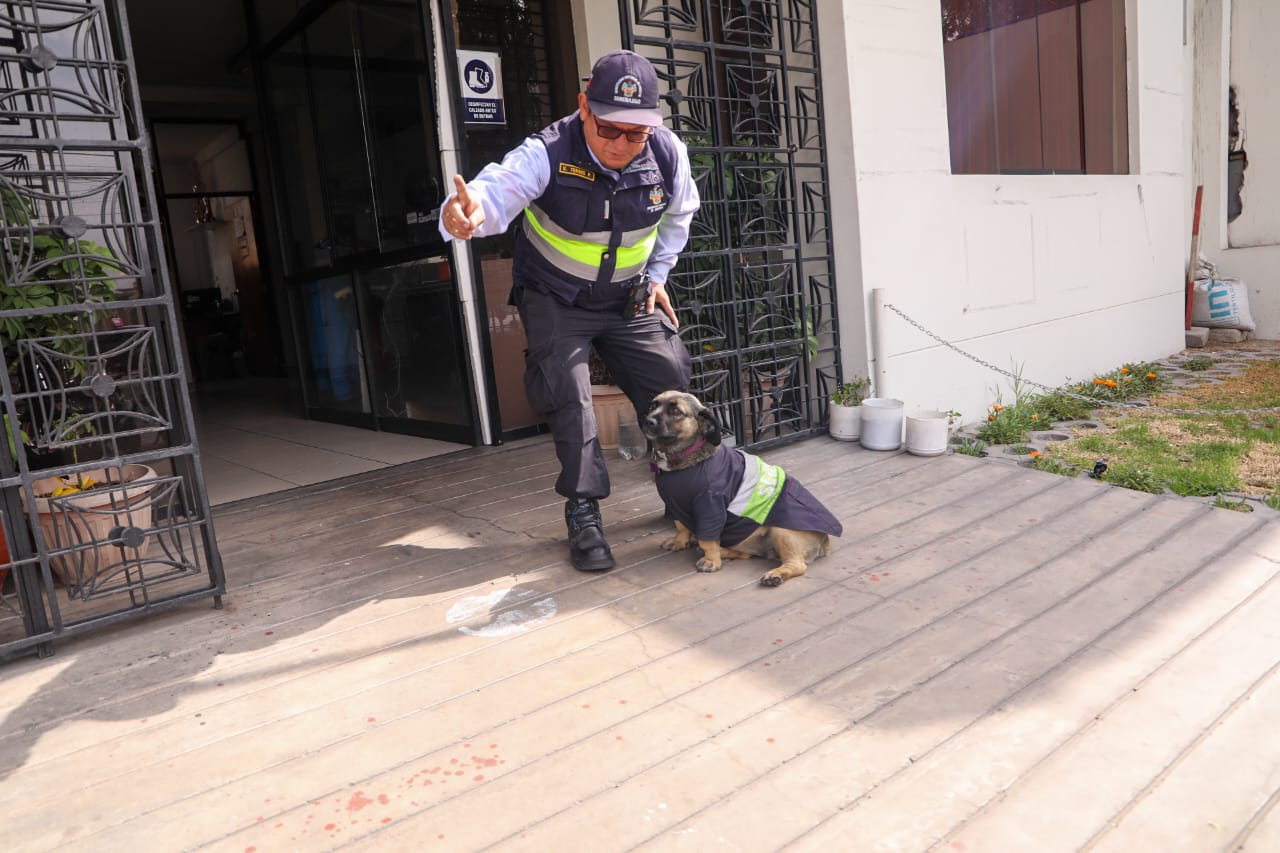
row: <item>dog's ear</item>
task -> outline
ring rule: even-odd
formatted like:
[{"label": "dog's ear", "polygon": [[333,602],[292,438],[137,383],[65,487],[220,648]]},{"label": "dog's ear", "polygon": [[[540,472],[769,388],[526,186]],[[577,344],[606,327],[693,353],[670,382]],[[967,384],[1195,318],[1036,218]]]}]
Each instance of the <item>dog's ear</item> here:
[{"label": "dog's ear", "polygon": [[709,444],[716,445],[721,445],[721,427],[719,423],[711,409],[705,407],[698,409],[697,416],[700,427],[700,434]]}]

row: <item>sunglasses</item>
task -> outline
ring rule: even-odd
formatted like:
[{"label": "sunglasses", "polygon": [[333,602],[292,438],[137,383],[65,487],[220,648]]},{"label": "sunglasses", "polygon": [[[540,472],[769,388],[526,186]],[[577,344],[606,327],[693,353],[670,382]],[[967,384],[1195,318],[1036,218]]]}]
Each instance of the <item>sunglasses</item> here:
[{"label": "sunglasses", "polygon": [[651,133],[650,129],[640,130],[625,130],[617,126],[604,123],[592,114],[595,121],[597,135],[606,140],[615,140],[624,136],[628,142],[635,144],[647,142]]}]

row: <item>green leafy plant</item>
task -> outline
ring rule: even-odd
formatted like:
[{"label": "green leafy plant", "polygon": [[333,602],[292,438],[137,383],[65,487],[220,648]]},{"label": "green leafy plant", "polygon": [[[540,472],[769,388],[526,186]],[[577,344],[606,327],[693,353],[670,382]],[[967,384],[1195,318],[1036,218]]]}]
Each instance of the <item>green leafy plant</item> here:
[{"label": "green leafy plant", "polygon": [[1233,500],[1222,495],[1218,495],[1213,502],[1213,507],[1239,512],[1253,512],[1253,507],[1244,499]]},{"label": "green leafy plant", "polygon": [[1033,458],[1031,465],[1037,470],[1068,477],[1077,477],[1082,469],[1052,455],[1042,454]]},{"label": "green leafy plant", "polygon": [[1269,508],[1275,510],[1280,511],[1280,493],[1271,493],[1262,498],[1262,503]]},{"label": "green leafy plant", "polygon": [[865,398],[865,393],[869,387],[869,381],[866,377],[854,376],[837,386],[830,396],[831,403],[838,405],[851,407],[860,405]]},{"label": "green leafy plant", "polygon": [[979,439],[966,437],[957,445],[953,448],[955,453],[979,458],[987,456],[987,444],[983,441]]},{"label": "green leafy plant", "polygon": [[1185,360],[1181,365],[1182,369],[1195,372],[1209,370],[1214,364],[1214,360],[1206,356],[1195,356]]},{"label": "green leafy plant", "polygon": [[[15,285],[8,281],[0,282],[0,310],[27,310],[102,304],[116,297],[111,275],[119,267],[114,255],[108,247],[87,240],[61,236],[57,229],[38,221],[33,204],[11,189],[0,188],[0,215],[8,232],[0,244],[4,269],[11,271],[22,269],[30,271],[29,284]],[[12,347],[19,339],[49,339],[45,345],[68,356],[84,355],[84,341],[77,336],[105,317],[105,310],[90,309],[9,317],[0,320],[0,345],[10,363],[14,355]],[[74,378],[83,379],[84,363],[77,358],[68,359]]]}]

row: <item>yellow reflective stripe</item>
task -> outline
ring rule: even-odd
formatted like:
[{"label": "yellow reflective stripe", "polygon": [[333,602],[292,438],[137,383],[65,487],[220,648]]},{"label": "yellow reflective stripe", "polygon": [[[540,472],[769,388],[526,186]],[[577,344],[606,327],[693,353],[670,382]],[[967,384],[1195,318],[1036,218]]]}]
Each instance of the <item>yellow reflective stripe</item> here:
[{"label": "yellow reflective stripe", "polygon": [[532,210],[526,209],[527,220],[541,239],[554,250],[573,261],[599,269],[601,258],[606,248],[598,244],[565,238],[555,234],[543,227]]},{"label": "yellow reflective stripe", "polygon": [[785,473],[780,467],[768,464],[758,457],[750,457],[755,459],[757,465],[758,477],[752,489],[745,508],[740,514],[763,525],[769,513],[780,496],[785,482]]},{"label": "yellow reflective stripe", "polygon": [[[570,238],[557,233],[539,221],[538,211],[531,207],[526,209],[526,220],[543,244],[572,262],[598,271],[607,246],[595,242]],[[624,234],[624,238],[631,237],[637,241],[630,245],[620,245],[616,253],[615,280],[624,280],[638,274],[647,262],[656,244],[657,226],[646,231],[638,230]],[[621,278],[617,277],[622,273],[627,273]],[[608,232],[597,232],[606,236]]]}]

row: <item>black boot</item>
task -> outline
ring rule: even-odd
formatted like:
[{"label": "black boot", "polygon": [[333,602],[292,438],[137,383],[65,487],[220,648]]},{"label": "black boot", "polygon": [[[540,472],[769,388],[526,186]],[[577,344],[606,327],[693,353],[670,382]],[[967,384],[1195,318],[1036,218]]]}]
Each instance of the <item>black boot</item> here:
[{"label": "black boot", "polygon": [[567,501],[565,507],[565,517],[568,533],[571,562],[576,569],[583,571],[600,571],[614,568],[615,562],[604,536],[598,501],[594,499],[574,498]]}]

